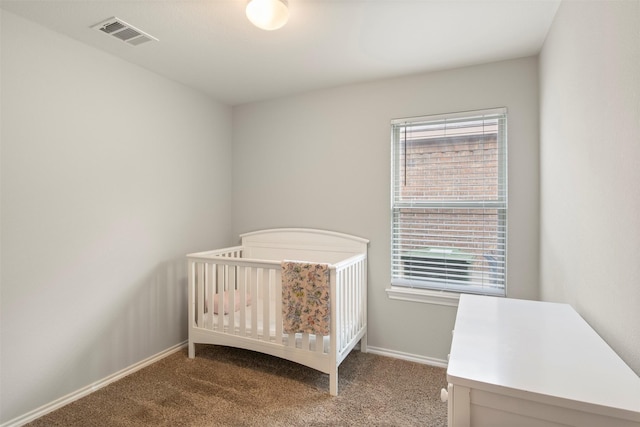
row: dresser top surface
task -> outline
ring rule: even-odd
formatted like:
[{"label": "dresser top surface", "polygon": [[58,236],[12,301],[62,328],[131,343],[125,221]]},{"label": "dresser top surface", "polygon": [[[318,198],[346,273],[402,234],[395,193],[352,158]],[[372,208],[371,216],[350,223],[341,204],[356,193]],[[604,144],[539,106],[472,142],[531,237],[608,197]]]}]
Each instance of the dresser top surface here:
[{"label": "dresser top surface", "polygon": [[518,394],[530,396],[535,400],[551,402],[560,406],[572,406],[599,413],[621,412],[634,419],[640,420],[640,379],[581,317],[567,304],[551,303],[472,295],[461,295],[456,322],[447,374],[449,383],[504,394]]}]

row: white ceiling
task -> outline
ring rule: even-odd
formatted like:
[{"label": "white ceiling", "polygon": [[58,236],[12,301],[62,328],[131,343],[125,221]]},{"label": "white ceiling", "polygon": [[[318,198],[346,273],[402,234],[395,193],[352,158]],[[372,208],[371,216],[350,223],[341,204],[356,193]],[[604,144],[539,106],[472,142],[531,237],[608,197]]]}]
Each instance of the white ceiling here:
[{"label": "white ceiling", "polygon": [[[273,98],[316,89],[533,55],[539,52],[561,0],[289,0],[290,20],[281,30],[269,32],[252,27],[244,14],[245,0],[0,0],[0,7],[44,26],[201,91],[222,102],[233,105]],[[133,47],[89,27],[113,16],[119,18],[161,40]]]}]

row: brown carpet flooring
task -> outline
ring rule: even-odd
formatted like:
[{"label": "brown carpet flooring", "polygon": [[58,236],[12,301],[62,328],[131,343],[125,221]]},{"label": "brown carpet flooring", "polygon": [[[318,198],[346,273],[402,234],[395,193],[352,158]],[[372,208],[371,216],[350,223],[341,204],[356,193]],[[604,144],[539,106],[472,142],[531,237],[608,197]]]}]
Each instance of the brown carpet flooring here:
[{"label": "brown carpet flooring", "polygon": [[185,349],[43,417],[29,424],[33,426],[279,426],[446,426],[447,406],[440,401],[440,388],[447,386],[445,369],[353,351],[339,367],[339,396],[333,397],[328,394],[329,379],[327,375],[295,363],[255,352],[218,346],[197,345],[195,359],[188,359]]}]

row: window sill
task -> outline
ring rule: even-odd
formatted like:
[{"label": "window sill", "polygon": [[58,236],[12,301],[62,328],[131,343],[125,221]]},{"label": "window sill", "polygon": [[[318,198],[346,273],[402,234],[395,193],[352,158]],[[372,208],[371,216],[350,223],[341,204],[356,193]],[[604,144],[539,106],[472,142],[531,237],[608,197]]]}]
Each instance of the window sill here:
[{"label": "window sill", "polygon": [[451,292],[412,288],[392,286],[389,288],[385,289],[390,299],[424,303],[457,307],[458,305],[460,294]]}]

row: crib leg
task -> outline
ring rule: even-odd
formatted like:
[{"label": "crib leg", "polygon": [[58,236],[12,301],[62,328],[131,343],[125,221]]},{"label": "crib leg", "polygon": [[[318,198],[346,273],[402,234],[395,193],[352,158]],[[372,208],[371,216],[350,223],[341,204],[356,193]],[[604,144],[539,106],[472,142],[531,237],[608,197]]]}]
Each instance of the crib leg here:
[{"label": "crib leg", "polygon": [[367,353],[367,334],[365,333],[362,337],[360,341],[360,351],[363,353]]},{"label": "crib leg", "polygon": [[194,343],[190,341],[188,345],[188,357],[193,359],[194,357],[195,359],[195,343]]},{"label": "crib leg", "polygon": [[338,368],[336,367],[333,372],[329,374],[330,376],[330,393],[333,397],[338,395]]}]

